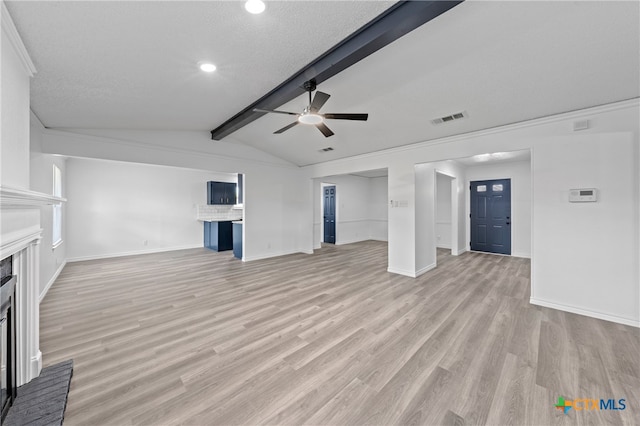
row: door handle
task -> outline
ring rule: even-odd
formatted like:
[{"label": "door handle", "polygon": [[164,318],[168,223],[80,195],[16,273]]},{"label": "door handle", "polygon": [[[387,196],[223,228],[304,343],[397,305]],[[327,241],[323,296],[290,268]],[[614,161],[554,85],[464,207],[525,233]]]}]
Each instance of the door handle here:
[{"label": "door handle", "polygon": [[510,225],[510,222],[506,222],[506,225]]}]

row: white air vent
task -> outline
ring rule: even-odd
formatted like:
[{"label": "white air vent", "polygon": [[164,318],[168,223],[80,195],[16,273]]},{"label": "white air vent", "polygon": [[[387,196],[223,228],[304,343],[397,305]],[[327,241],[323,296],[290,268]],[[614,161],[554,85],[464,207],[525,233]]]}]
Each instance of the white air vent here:
[{"label": "white air vent", "polygon": [[331,147],[325,147],[327,148],[320,149],[319,152],[327,152],[335,150]]},{"label": "white air vent", "polygon": [[467,115],[466,111],[462,111],[464,112],[461,112],[442,117],[431,120],[431,121],[434,125],[438,125],[447,122],[458,120],[467,117]]}]

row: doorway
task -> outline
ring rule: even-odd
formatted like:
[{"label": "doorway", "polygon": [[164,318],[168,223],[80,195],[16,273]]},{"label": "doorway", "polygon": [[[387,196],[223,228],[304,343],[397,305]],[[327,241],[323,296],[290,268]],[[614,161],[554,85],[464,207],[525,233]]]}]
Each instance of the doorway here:
[{"label": "doorway", "polygon": [[335,244],[336,240],[336,186],[323,186],[323,242],[328,243]]},{"label": "doorway", "polygon": [[474,181],[470,182],[470,229],[471,233],[470,250],[479,251],[498,254],[511,255],[511,179],[497,179],[493,180]]}]

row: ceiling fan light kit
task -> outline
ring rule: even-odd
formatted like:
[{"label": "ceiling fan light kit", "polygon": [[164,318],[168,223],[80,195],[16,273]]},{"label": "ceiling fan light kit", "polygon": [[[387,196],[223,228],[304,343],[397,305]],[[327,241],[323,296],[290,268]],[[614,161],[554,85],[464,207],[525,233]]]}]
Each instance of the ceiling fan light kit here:
[{"label": "ceiling fan light kit", "polygon": [[298,117],[298,122],[303,123],[301,124],[315,125],[323,122],[324,118],[320,115],[309,112],[305,112]]},{"label": "ceiling fan light kit", "polygon": [[259,112],[284,114],[298,116],[296,121],[274,132],[274,134],[280,134],[300,123],[310,125],[314,125],[326,137],[334,136],[334,132],[329,129],[324,122],[327,119],[335,119],[365,121],[369,118],[367,113],[328,113],[320,114],[318,110],[329,100],[330,95],[323,92],[317,91],[312,97],[312,92],[316,90],[316,84],[315,80],[310,80],[304,83],[304,89],[308,92],[309,98],[309,105],[300,113],[285,111],[256,108],[252,111]]}]

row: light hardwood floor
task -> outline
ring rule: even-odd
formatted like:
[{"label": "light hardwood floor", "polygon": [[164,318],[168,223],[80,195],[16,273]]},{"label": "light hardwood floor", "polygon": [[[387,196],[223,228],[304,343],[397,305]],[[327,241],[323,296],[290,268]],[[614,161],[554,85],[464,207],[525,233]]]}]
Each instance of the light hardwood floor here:
[{"label": "light hardwood floor", "polygon": [[[41,305],[41,346],[45,366],[73,357],[75,366],[65,420],[66,425],[186,424],[221,425],[248,424],[328,425],[441,424],[541,425],[562,424],[638,424],[640,417],[640,331],[634,328],[530,305],[530,264],[529,260],[469,252],[456,258],[439,249],[437,268],[416,279],[387,273],[387,243],[369,241],[343,246],[326,246],[312,255],[302,254],[246,263],[233,259],[229,252],[219,253],[199,249],[68,264]],[[627,399],[625,411],[569,411],[566,415],[553,407],[558,398]]]}]

